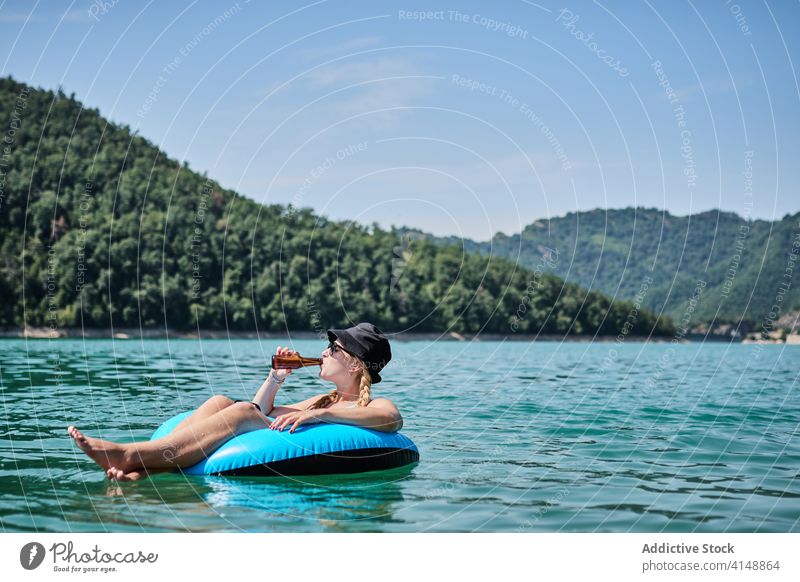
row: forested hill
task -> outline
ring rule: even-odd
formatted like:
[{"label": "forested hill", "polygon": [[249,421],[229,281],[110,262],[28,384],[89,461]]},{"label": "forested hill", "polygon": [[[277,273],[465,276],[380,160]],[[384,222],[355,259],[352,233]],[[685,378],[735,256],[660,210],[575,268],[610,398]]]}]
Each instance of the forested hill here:
[{"label": "forested hill", "polygon": [[[577,212],[529,224],[521,234],[510,236],[499,234],[489,242],[463,241],[464,247],[472,251],[513,258],[528,267],[554,273],[585,288],[628,299],[635,297],[648,277],[654,280],[644,296],[644,304],[658,313],[663,309],[676,323],[688,317],[690,327],[711,323],[745,323],[743,327],[761,330],[800,307],[800,213],[785,216],[778,221],[749,220],[730,212],[710,211],[688,216],[675,216],[657,209],[628,208]],[[556,250],[560,259],[551,265],[541,260],[545,246]],[[428,237],[440,244],[463,243],[459,240]],[[692,304],[696,287],[701,291]]]},{"label": "forested hill", "polygon": [[367,320],[388,331],[530,333],[629,334],[672,333],[671,325],[630,304],[584,291],[553,276],[536,274],[503,258],[463,253],[461,247],[435,244],[370,225],[331,221],[309,209],[277,204],[263,205],[242,197],[172,159],[125,126],[114,125],[63,92],[36,89],[7,78],[0,79],[0,130],[4,133],[0,181],[0,327],[36,326],[101,328],[122,327],[283,331],[320,330]]}]

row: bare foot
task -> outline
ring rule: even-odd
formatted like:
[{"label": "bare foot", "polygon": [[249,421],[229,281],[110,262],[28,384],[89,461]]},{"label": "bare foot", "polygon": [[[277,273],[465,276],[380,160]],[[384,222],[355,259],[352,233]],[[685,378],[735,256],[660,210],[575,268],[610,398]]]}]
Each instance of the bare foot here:
[{"label": "bare foot", "polygon": [[105,472],[109,479],[120,481],[136,481],[148,477],[150,473],[145,469],[140,469],[128,472],[127,473],[117,468],[112,466]]},{"label": "bare foot", "polygon": [[67,430],[80,449],[99,465],[107,470],[113,466],[118,467],[126,467],[125,450],[124,446],[113,442],[86,436],[71,424]]},{"label": "bare foot", "polygon": [[106,496],[123,496],[124,492],[122,488],[118,485],[109,485],[106,490]]}]

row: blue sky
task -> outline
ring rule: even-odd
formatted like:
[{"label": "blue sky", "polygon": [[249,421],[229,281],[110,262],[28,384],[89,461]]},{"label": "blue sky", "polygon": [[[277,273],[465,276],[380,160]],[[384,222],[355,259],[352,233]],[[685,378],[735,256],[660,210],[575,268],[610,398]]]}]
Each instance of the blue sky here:
[{"label": "blue sky", "polygon": [[685,214],[719,207],[759,218],[777,218],[800,209],[798,47],[799,2],[498,2],[202,2],[95,2],[1,2],[2,74],[49,90],[59,87],[115,122],[126,124],[190,167],[255,200],[308,206],[330,218],[411,226],[442,235],[450,234],[485,240],[497,232],[513,233],[537,219],[582,209],[648,206]]}]

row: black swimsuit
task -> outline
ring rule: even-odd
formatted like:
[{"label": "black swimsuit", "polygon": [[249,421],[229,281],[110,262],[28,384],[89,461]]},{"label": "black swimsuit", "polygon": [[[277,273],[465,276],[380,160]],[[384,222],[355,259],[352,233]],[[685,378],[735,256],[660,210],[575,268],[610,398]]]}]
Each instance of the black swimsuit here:
[{"label": "black swimsuit", "polygon": [[239,402],[249,402],[249,403],[254,405],[260,412],[262,412],[260,407],[257,403],[240,399],[237,399],[233,400],[234,403]]}]

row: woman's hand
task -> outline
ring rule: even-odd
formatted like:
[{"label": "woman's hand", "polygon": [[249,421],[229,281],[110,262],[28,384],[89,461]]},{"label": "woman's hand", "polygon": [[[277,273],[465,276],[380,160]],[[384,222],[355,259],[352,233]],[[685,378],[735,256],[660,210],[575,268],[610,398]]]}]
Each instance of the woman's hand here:
[{"label": "woman's hand", "polygon": [[[279,369],[274,369],[271,373],[275,375],[276,379],[281,383],[286,377],[292,373],[292,369],[288,368],[277,368]],[[299,352],[285,347],[278,346],[276,350],[276,355],[299,355]]]},{"label": "woman's hand", "polygon": [[278,417],[271,423],[270,428],[274,430],[283,430],[286,426],[291,425],[289,433],[293,433],[296,428],[302,424],[311,424],[320,422],[325,413],[325,409],[315,409],[311,410],[303,410],[284,414]]}]

